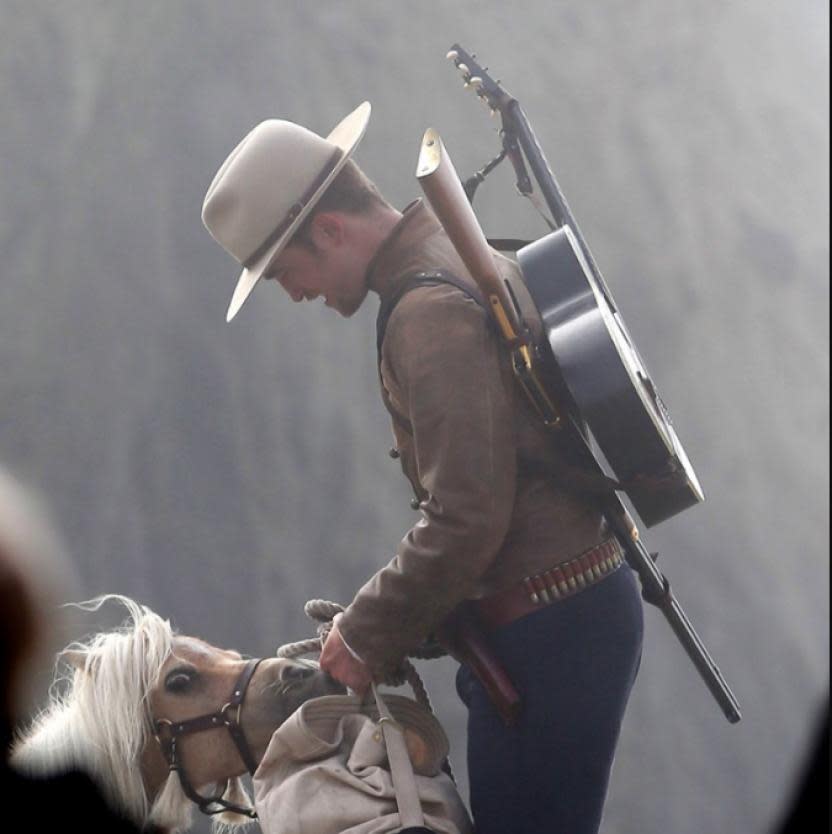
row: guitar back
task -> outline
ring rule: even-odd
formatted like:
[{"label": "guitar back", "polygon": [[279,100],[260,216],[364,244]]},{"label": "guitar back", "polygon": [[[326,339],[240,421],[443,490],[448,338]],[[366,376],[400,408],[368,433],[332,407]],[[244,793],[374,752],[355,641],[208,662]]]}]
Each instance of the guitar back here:
[{"label": "guitar back", "polygon": [[543,321],[544,336],[537,348],[549,353],[562,379],[572,405],[587,424],[601,451],[645,524],[650,527],[704,500],[701,487],[672,425],[667,412],[618,312],[614,311],[595,280],[568,225],[518,251],[518,259],[525,283]]}]

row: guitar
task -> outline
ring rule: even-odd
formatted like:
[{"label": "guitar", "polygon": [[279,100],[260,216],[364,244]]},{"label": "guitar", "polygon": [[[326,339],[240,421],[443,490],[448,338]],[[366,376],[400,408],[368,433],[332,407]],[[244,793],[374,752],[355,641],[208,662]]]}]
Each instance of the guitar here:
[{"label": "guitar", "polygon": [[[511,354],[515,374],[549,430],[562,433],[583,472],[605,477],[604,465],[586,435],[586,424],[619,479],[616,490],[606,488],[597,495],[598,505],[640,580],[644,600],[659,608],[729,722],[742,720],[738,701],[686,615],[652,554],[648,552],[617,490],[624,490],[646,525],[656,524],[703,500],[702,491],[664,407],[530,127],[518,104],[458,45],[449,53],[467,82],[492,109],[502,115],[503,152],[463,186],[436,131],[428,130],[423,139],[416,176],[455,248],[487,298],[503,342]],[[517,251],[525,287],[539,314],[538,329],[525,320],[514,289],[494,268],[493,255],[470,205],[477,183],[506,156],[513,162],[520,192],[533,197],[533,187],[524,165],[528,161],[553,218],[554,232]]]},{"label": "guitar", "polygon": [[[516,251],[524,283],[543,321],[544,342],[535,346],[558,378],[558,388],[566,391],[566,409],[585,424],[616,478],[646,526],[653,526],[704,500],[704,493],[672,424],[670,416],[616,306],[612,296],[575,221],[519,103],[463,48],[455,44],[448,54],[460,71],[466,84],[502,121],[503,157],[509,158],[516,171],[519,192],[534,199],[536,195],[525,165],[526,158],[553,219],[553,232]],[[472,177],[466,190],[470,200],[477,179]]]}]

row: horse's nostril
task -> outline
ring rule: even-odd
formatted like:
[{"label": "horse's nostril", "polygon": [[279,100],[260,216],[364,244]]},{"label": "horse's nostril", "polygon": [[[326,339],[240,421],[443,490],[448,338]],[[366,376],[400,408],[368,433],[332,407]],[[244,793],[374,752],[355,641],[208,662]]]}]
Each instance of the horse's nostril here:
[{"label": "horse's nostril", "polygon": [[281,680],[285,682],[297,682],[305,679],[315,674],[315,669],[307,666],[297,665],[298,666],[292,665],[293,666],[288,666],[281,672]]}]

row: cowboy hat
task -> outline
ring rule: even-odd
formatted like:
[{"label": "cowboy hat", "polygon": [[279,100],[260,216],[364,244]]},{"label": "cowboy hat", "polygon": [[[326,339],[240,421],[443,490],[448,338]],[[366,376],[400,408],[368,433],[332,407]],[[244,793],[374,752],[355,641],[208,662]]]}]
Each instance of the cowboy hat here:
[{"label": "cowboy hat", "polygon": [[231,321],[269,265],[283,248],[349,159],[365,133],[371,110],[370,102],[363,102],[336,126],[325,139],[299,125],[287,121],[272,119],[260,123],[238,144],[219,169],[207,191],[202,210],[203,223],[211,234],[243,267],[225,319]]}]

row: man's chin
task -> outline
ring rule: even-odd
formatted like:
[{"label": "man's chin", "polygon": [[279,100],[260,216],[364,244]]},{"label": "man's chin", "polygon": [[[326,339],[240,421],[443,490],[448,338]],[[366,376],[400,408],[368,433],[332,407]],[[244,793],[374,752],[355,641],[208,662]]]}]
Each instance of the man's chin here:
[{"label": "man's chin", "polygon": [[348,291],[343,294],[336,297],[325,297],[325,305],[337,311],[343,318],[350,318],[357,312],[362,305],[368,294],[367,289],[363,287],[355,292]]},{"label": "man's chin", "polygon": [[326,300],[325,305],[334,310],[340,315],[345,318],[351,318],[360,307],[360,303],[349,303],[339,299],[334,301]]}]

